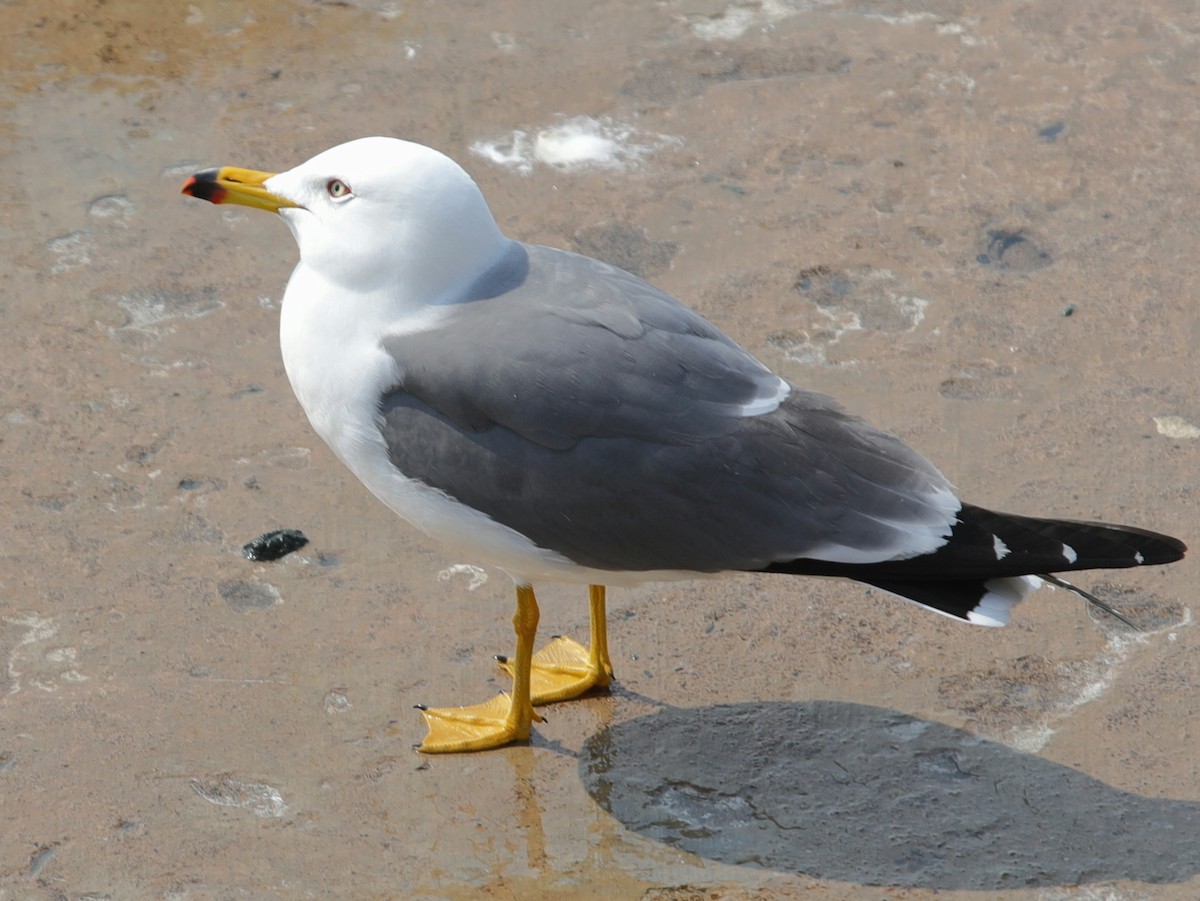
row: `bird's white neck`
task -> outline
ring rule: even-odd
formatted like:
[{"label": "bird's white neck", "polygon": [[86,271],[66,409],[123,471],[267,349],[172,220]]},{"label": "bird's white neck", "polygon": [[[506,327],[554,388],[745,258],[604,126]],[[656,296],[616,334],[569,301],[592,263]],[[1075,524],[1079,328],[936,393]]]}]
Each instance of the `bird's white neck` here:
[{"label": "bird's white neck", "polygon": [[443,202],[410,219],[411,226],[403,237],[403,263],[398,265],[395,258],[391,259],[384,289],[393,302],[404,304],[406,315],[422,308],[453,302],[468,285],[472,283],[496,263],[512,242],[503,236],[481,195],[477,191],[457,193],[443,198]]}]

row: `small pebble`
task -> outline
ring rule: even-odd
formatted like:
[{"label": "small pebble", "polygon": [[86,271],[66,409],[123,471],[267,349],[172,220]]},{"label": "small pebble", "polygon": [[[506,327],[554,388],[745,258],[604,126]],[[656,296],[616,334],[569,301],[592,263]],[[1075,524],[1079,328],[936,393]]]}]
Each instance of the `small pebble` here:
[{"label": "small pebble", "polygon": [[242,550],[245,557],[250,560],[259,561],[273,561],[281,558],[303,547],[308,543],[308,539],[301,531],[293,529],[283,529],[264,533],[243,546]]},{"label": "small pebble", "polygon": [[58,851],[57,846],[52,845],[39,848],[30,858],[30,865],[28,871],[28,875],[32,877],[38,876],[50,861],[54,859]]}]

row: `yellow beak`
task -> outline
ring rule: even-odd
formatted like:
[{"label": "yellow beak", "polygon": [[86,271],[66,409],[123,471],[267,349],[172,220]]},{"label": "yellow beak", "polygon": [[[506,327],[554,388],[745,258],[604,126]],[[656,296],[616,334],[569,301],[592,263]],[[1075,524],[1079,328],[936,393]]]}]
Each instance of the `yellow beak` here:
[{"label": "yellow beak", "polygon": [[215,204],[230,203],[276,212],[282,208],[299,206],[297,204],[271,193],[262,184],[276,174],[227,166],[201,171],[190,177],[181,190],[183,194],[209,201]]}]

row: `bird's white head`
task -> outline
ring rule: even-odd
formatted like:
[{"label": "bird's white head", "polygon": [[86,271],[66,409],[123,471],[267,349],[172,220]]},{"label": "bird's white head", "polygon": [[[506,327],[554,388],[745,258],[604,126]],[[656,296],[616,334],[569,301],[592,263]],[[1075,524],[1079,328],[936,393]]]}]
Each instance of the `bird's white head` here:
[{"label": "bird's white head", "polygon": [[[336,146],[265,182],[266,189],[297,204],[279,211],[295,235],[304,264],[331,281],[352,278],[357,287],[387,287],[432,300],[477,266],[483,269],[497,257],[505,242],[477,185],[457,163],[429,147],[392,138],[368,137]],[[402,285],[382,284],[399,279]]]},{"label": "bird's white head", "polygon": [[433,304],[461,286],[463,278],[486,270],[508,246],[476,184],[457,163],[435,150],[415,143],[387,137],[368,137],[338,145],[285,172],[274,174],[226,167],[196,174],[183,191],[214,202],[232,202],[276,211],[283,217],[297,240],[303,265],[331,284],[361,291],[385,290]]}]

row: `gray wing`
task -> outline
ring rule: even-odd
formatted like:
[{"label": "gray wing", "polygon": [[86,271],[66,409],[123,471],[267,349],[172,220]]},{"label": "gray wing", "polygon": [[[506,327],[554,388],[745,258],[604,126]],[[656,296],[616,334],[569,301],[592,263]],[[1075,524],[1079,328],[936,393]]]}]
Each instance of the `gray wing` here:
[{"label": "gray wing", "polygon": [[394,466],[582,565],[607,570],[691,570],[703,572],[758,568],[812,554],[825,559],[882,559],[931,551],[954,518],[945,505],[949,489],[940,473],[904,444],[844,413],[829,397],[793,389],[777,410],[745,416],[745,407],[776,395],[780,382],[765,367],[697,314],[628,273],[590,259],[549,248],[515,245],[514,252],[432,331],[387,337],[383,346],[397,361],[404,377],[380,399],[381,427]]},{"label": "gray wing", "polygon": [[743,349],[693,311],[629,273],[589,258],[556,249],[513,243],[509,257],[471,288],[468,300],[457,303],[436,331],[384,338],[384,346],[401,366],[404,390],[472,430],[501,426],[545,447],[566,449],[585,437],[641,436],[658,440],[700,441],[733,428],[743,405],[777,395],[781,380]]}]

